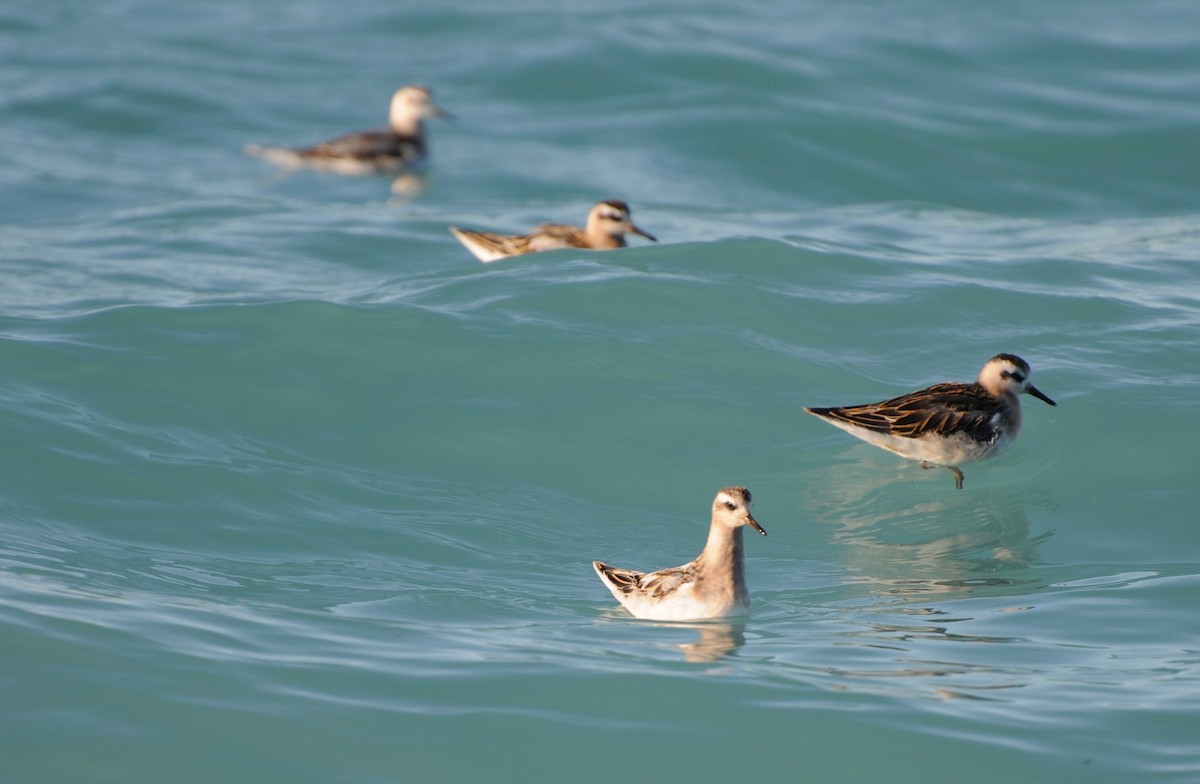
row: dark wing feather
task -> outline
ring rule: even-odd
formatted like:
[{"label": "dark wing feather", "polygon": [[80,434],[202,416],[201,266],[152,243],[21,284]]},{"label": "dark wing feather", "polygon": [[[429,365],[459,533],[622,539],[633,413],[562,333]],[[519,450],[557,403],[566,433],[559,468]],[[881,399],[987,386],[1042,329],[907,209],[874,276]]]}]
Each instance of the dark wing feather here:
[{"label": "dark wing feather", "polygon": [[537,228],[534,233],[560,241],[569,247],[589,249],[585,234],[578,228],[570,225],[550,223],[542,223]]},{"label": "dark wing feather", "polygon": [[685,567],[667,569],[644,575],[639,580],[640,587],[645,591],[656,597],[664,595],[673,591],[683,584],[694,581],[695,577],[694,571],[689,565]]},{"label": "dark wing feather", "polygon": [[992,397],[979,385],[949,382],[933,386],[878,403],[857,406],[809,409],[812,413],[825,418],[841,420],[876,432],[910,438],[933,434],[945,436],[959,433],[981,442],[993,441],[997,436],[996,415],[1001,409],[1001,402]]},{"label": "dark wing feather", "polygon": [[601,562],[596,562],[595,566],[608,581],[622,592],[628,594],[639,586],[640,578],[644,576],[642,573],[607,565]]},{"label": "dark wing feather", "polygon": [[313,147],[303,153],[310,157],[353,158],[370,159],[383,157],[409,160],[420,155],[422,148],[421,140],[412,137],[399,135],[389,129],[349,133]]},{"label": "dark wing feather", "polygon": [[692,578],[693,572],[690,566],[663,570],[651,573],[644,573],[607,565],[596,561],[596,567],[617,589],[626,594],[636,591],[645,592],[653,596],[659,596],[672,591]]}]

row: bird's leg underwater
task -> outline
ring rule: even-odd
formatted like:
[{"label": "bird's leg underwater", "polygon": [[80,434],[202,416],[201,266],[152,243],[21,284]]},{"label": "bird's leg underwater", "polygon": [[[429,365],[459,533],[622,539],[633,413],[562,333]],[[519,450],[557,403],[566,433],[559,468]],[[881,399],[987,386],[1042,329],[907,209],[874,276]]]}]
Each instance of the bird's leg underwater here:
[{"label": "bird's leg underwater", "polygon": [[[947,465],[946,468],[952,472],[955,477],[956,488],[961,490],[963,486],[964,476],[962,471],[957,466],[951,465]],[[941,467],[924,461],[919,461],[918,463],[922,469],[929,469]]]}]

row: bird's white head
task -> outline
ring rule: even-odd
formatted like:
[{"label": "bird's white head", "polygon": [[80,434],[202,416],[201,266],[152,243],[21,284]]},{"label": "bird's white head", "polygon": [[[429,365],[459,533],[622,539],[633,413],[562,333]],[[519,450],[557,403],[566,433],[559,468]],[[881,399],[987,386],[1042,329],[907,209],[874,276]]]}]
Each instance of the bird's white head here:
[{"label": "bird's white head", "polygon": [[657,241],[656,237],[638,227],[632,222],[630,208],[625,202],[619,199],[611,199],[596,204],[589,213],[587,230],[589,235],[595,232],[604,234],[614,237],[620,237],[627,233],[634,233],[652,241]]},{"label": "bird's white head", "polygon": [[434,103],[431,92],[427,87],[416,85],[408,85],[397,90],[392,98],[389,115],[389,123],[397,133],[412,134],[416,132],[423,119],[436,117],[449,119],[450,115]]},{"label": "bird's white head", "polygon": [[752,499],[750,491],[746,487],[733,486],[724,488],[717,493],[713,505],[713,515],[715,520],[719,520],[725,525],[732,529],[748,525],[765,536],[766,532],[753,517],[751,513]]},{"label": "bird's white head", "polygon": [[1024,393],[1030,394],[1053,406],[1057,405],[1054,401],[1031,384],[1031,369],[1028,363],[1014,354],[1001,353],[988,360],[980,372],[977,382],[994,396],[998,397],[1010,394],[1015,396]]}]

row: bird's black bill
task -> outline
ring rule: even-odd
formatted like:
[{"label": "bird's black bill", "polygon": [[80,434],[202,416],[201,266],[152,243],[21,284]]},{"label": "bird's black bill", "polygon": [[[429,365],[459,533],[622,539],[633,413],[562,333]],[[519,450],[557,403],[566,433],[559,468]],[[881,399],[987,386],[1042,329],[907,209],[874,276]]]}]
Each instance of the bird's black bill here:
[{"label": "bird's black bill", "polygon": [[1052,406],[1057,406],[1056,402],[1032,385],[1026,386],[1026,392],[1034,396]]}]

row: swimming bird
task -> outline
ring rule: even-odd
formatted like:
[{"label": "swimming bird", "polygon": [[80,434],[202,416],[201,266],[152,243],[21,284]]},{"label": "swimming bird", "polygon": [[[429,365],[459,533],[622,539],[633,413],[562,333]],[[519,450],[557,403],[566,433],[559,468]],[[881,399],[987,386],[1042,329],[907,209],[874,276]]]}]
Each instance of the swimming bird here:
[{"label": "swimming bird", "polygon": [[646,573],[610,566],[598,561],[592,562],[596,573],[615,598],[635,617],[654,620],[692,620],[727,617],[749,612],[750,600],[745,580],[742,527],[749,525],[765,537],[766,533],[751,514],[752,497],[749,490],[743,487],[725,487],[717,493],[712,506],[712,519],[706,546],[696,560],[682,566]]},{"label": "swimming bird", "polygon": [[396,91],[391,101],[388,127],[372,130],[349,133],[311,147],[302,148],[250,145],[245,150],[247,154],[254,155],[281,166],[314,168],[343,174],[356,175],[390,172],[421,163],[427,158],[428,151],[423,120],[429,118],[446,118],[451,116],[433,102],[431,91],[425,86],[407,85]]},{"label": "swimming bird", "polygon": [[503,235],[495,233],[473,231],[451,226],[449,231],[481,261],[489,262],[510,256],[564,248],[604,250],[626,247],[625,234],[633,233],[655,242],[657,238],[633,224],[629,207],[623,200],[611,199],[596,204],[591,210],[584,229],[562,224],[543,223],[526,235]]},{"label": "swimming bird", "polygon": [[1026,361],[1012,354],[1002,353],[988,360],[974,383],[941,383],[882,402],[864,405],[824,408],[804,408],[807,412],[867,442],[919,463],[922,468],[946,467],[954,474],[957,488],[962,489],[964,475],[957,464],[990,458],[1004,449],[1016,438],[1023,420],[1018,394],[1028,393],[1054,407],[1056,403],[1030,383],[1031,368]]}]

